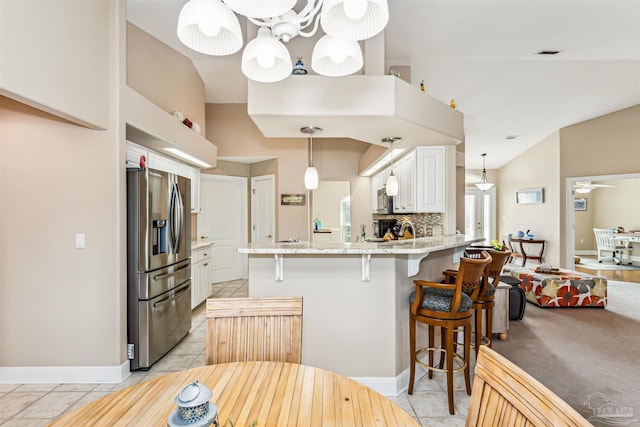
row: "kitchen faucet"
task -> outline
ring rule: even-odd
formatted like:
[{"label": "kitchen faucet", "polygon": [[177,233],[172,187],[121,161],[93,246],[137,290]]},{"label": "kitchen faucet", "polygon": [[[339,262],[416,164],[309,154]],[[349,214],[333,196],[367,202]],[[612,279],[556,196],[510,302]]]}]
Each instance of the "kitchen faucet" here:
[{"label": "kitchen faucet", "polygon": [[415,228],[413,224],[410,220],[406,219],[402,220],[399,233],[401,239],[404,235],[405,229],[407,226],[411,227],[411,232],[413,244],[415,245],[415,241],[416,237],[415,232]]}]

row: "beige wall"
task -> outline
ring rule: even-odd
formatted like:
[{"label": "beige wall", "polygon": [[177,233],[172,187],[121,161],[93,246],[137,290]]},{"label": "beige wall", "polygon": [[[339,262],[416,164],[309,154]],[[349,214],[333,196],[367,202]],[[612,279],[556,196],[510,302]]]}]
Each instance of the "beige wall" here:
[{"label": "beige wall", "polygon": [[182,112],[185,117],[200,125],[202,135],[206,135],[204,84],[191,60],[127,21],[127,85],[161,108],[169,113],[177,110]]},{"label": "beige wall", "polygon": [[[524,231],[531,230],[537,239],[546,239],[545,262],[557,267],[560,262],[560,254],[559,237],[560,221],[558,214],[560,208],[559,189],[560,164],[559,159],[559,134],[555,132],[533,147],[504,166],[499,171],[496,182],[498,235],[503,236],[520,230]],[[515,191],[533,188],[544,188],[544,204],[515,204]],[[493,178],[493,172],[489,177],[490,182]]]},{"label": "beige wall", "polygon": [[76,0],[61,1],[0,1],[0,94],[80,124],[97,129],[106,129],[109,124],[109,90],[118,87],[110,78],[110,44],[115,38],[110,22],[113,11],[123,1],[96,0],[92,1]]},{"label": "beige wall", "polygon": [[[289,194],[308,193],[304,186],[303,178],[307,163],[307,141],[306,137],[296,138],[265,138],[248,115],[246,104],[206,104],[207,128],[206,138],[217,143],[219,156],[277,156],[277,162],[272,161],[260,171],[252,169],[251,173],[263,174],[267,170],[276,174],[276,216],[277,240],[282,240],[294,236],[306,239],[310,222],[308,218],[308,206],[280,206],[280,194]],[[314,140],[313,160],[322,181],[334,181],[349,180],[358,175],[358,162],[370,145],[366,143],[349,139],[330,139],[317,136]],[[369,214],[366,223],[371,223],[370,200],[367,205],[357,204],[352,205],[352,217],[361,218],[364,214],[357,212],[361,209]],[[213,169],[205,172],[222,173]],[[309,124],[302,122],[301,127]]]},{"label": "beige wall", "polygon": [[[124,296],[123,213],[122,182],[125,170],[120,166],[121,148],[114,130],[106,131],[89,130],[6,98],[0,97],[0,125],[2,132],[0,163],[1,236],[0,277],[0,366],[118,366],[126,359],[124,349],[126,320],[120,315]],[[86,233],[86,249],[76,249],[73,242],[76,233]]]},{"label": "beige wall", "polygon": [[[566,266],[567,245],[573,245],[574,241],[567,242],[566,234],[567,197],[574,197],[565,190],[567,178],[631,174],[640,173],[640,166],[637,161],[640,156],[640,106],[636,106],[561,129],[548,137],[500,169],[497,187],[498,203],[498,227],[500,235],[530,228],[535,235],[548,241],[545,261],[553,265]],[[538,205],[515,205],[515,190],[538,187],[545,188],[545,203]],[[592,234],[589,216],[593,215],[593,223],[601,221],[603,214],[589,213],[589,207],[587,213],[576,212],[576,239],[585,238],[585,244]],[[594,191],[588,195],[588,206],[596,206],[594,197]],[[622,217],[619,221],[628,221]],[[620,224],[613,223],[612,228]]]},{"label": "beige wall", "polygon": [[[560,191],[560,198],[564,201],[571,194],[566,194],[565,185],[566,179],[572,177],[599,176],[640,173],[640,164],[638,160],[640,156],[640,105],[638,105],[571,126],[560,130],[560,167],[561,173],[559,185]],[[560,225],[560,233],[558,238],[561,251],[561,261],[564,261],[567,248],[566,235],[566,211],[565,204],[561,202],[559,211]]]}]

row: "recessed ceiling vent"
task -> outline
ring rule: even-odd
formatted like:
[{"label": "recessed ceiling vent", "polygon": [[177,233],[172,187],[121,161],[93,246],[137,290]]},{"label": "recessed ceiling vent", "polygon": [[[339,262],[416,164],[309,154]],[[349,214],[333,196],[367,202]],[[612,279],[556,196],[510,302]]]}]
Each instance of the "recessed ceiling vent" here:
[{"label": "recessed ceiling vent", "polygon": [[539,55],[555,55],[560,53],[562,51],[554,50],[542,50],[536,53]]},{"label": "recessed ceiling vent", "polygon": [[508,140],[514,140],[519,136],[517,135],[507,135],[506,138]]}]

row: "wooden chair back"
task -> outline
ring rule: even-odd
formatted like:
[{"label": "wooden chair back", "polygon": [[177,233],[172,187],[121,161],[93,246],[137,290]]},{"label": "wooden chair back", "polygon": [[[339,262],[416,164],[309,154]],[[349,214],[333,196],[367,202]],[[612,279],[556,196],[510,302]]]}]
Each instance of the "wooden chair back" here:
[{"label": "wooden chair back", "polygon": [[205,360],[206,364],[213,364],[242,361],[275,361],[301,364],[302,328],[302,297],[261,297],[257,298],[211,298],[206,301],[206,325]]},{"label": "wooden chair back", "polygon": [[[473,292],[477,292],[481,283],[482,275],[486,266],[491,260],[490,255],[485,251],[481,251],[478,258],[472,258],[462,257],[456,274],[454,283],[438,283],[420,280],[413,280],[416,287],[416,298],[411,306],[411,313],[415,315],[438,318],[445,318],[456,319],[469,316],[468,312],[460,312],[459,310],[462,298],[461,291]],[[422,301],[424,297],[424,291],[423,287],[446,289],[453,291],[453,296],[449,312],[437,312],[421,308]]]},{"label": "wooden chair back", "polygon": [[467,415],[465,426],[494,426],[519,426],[523,427],[532,426],[593,426],[587,420],[560,398],[516,365],[493,350],[485,346],[480,346],[475,368],[475,374],[471,396],[470,405]]}]

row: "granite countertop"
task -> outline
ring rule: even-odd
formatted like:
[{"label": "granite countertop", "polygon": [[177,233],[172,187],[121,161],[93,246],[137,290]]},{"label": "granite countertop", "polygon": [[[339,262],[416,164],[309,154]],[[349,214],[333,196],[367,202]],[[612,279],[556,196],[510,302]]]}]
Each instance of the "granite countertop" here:
[{"label": "granite countertop", "polygon": [[209,240],[199,240],[197,241],[192,241],[191,244],[191,249],[194,250],[209,247],[213,245],[213,241]]},{"label": "granite countertop", "polygon": [[484,240],[480,238],[475,238],[463,235],[446,235],[442,236],[418,238],[414,240],[397,240],[388,242],[370,243],[322,243],[296,242],[268,243],[250,243],[247,247],[238,249],[238,253],[259,254],[314,254],[321,255],[344,254],[421,254],[468,245]]}]

